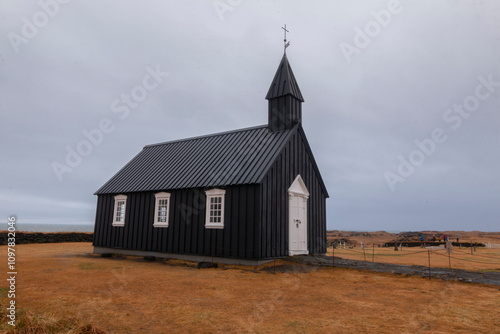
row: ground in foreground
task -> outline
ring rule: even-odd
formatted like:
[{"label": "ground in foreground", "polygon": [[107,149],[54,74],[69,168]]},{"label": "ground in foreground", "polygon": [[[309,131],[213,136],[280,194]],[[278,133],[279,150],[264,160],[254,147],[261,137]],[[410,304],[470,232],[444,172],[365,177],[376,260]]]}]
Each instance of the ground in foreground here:
[{"label": "ground in foreground", "polygon": [[[236,266],[222,266],[217,269],[198,269],[186,262],[174,261],[146,261],[141,258],[102,258],[90,255],[92,248],[90,243],[34,244],[17,246],[17,305],[25,312],[37,315],[37,319],[51,319],[62,324],[74,321],[113,333],[212,332],[276,332],[280,333],[325,332],[357,333],[362,332],[392,333],[397,332],[464,332],[491,333],[497,331],[500,325],[497,312],[500,307],[500,292],[498,287],[485,286],[351,270],[297,266],[283,261],[277,261],[275,271],[272,263],[263,268]],[[5,292],[2,296],[2,312],[7,301]],[[9,329],[4,318],[0,329]],[[1,246],[0,252],[6,252],[5,246]],[[298,270],[280,270],[285,268]],[[2,292],[6,291],[4,283]]]}]

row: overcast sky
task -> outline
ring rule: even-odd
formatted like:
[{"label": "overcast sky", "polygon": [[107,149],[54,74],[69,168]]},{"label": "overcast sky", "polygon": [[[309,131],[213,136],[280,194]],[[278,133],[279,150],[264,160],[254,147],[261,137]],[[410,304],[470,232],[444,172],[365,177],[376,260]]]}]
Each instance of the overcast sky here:
[{"label": "overcast sky", "polygon": [[20,223],[93,223],[97,198],[92,194],[140,151],[144,145],[265,124],[268,116],[265,96],[283,54],[283,24],[288,25],[290,46],[286,52],[305,100],[302,123],[329,192],[327,219],[329,229],[360,230],[500,230],[500,2],[495,0],[387,1],[252,1],[248,0],[186,1],[70,1],[66,0],[16,1],[0,0],[0,176],[0,214],[6,222],[7,215],[16,214]]}]

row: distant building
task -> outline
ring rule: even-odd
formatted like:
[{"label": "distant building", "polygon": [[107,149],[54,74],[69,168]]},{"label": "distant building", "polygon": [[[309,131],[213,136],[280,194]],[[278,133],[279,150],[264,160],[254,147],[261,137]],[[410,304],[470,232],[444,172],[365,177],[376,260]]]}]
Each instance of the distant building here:
[{"label": "distant building", "polygon": [[218,261],[254,263],[260,260],[299,254],[320,254],[326,252],[326,200],[329,196],[302,127],[302,104],[304,100],[285,53],[266,97],[268,104],[268,125],[145,146],[142,151],[119,171],[94,194],[98,196],[93,246],[95,253],[112,253],[202,260],[214,256]]}]

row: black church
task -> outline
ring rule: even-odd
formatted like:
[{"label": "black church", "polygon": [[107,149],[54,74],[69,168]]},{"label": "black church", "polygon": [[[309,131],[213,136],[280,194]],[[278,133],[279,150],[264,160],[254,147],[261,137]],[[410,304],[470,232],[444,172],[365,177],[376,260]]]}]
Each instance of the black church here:
[{"label": "black church", "polygon": [[98,196],[93,244],[95,253],[112,253],[186,259],[200,261],[213,257],[220,262],[257,263],[261,260],[300,254],[321,254],[326,252],[326,200],[329,196],[301,124],[303,98],[285,53],[266,96],[268,103],[268,124],[249,128],[156,144],[148,145],[94,194]]}]

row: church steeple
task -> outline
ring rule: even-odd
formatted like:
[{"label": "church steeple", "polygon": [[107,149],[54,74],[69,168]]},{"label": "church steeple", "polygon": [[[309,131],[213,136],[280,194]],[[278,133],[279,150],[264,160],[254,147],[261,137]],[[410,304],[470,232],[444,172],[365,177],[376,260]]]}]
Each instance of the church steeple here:
[{"label": "church steeple", "polygon": [[301,122],[302,111],[301,110],[301,105],[304,100],[298,85],[296,81],[285,52],[266,96],[268,103],[268,125],[271,132],[286,130],[292,128],[294,124]]}]

